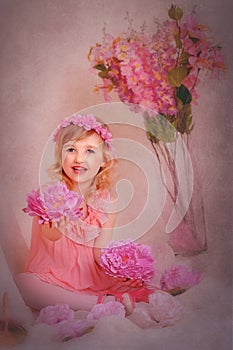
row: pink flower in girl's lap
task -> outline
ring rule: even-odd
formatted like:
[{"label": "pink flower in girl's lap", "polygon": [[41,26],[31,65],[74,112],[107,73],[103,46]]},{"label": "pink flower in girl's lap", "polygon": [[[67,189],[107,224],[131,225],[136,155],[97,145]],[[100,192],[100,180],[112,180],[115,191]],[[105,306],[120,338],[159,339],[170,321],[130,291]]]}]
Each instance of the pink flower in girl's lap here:
[{"label": "pink flower in girl's lap", "polygon": [[123,241],[112,241],[106,248],[102,249],[102,253],[100,259],[101,265],[104,269],[106,273],[112,276],[119,277],[123,277],[130,278],[136,280],[142,280],[148,283],[155,273],[155,260],[152,255],[150,247],[146,245],[144,245],[130,241]]},{"label": "pink flower in girl's lap", "polygon": [[116,315],[123,317],[125,317],[125,308],[122,303],[114,301],[111,301],[104,304],[96,304],[91,310],[87,317],[88,320],[98,320],[103,317],[107,316]]},{"label": "pink flower in girl's lap", "polygon": [[69,308],[71,307],[67,304],[55,304],[57,305],[49,306],[45,307],[41,309],[38,317],[36,321],[36,323],[44,323],[48,325],[54,325],[59,323],[63,321],[72,320],[74,319],[74,311]]},{"label": "pink flower in girl's lap", "polygon": [[196,285],[200,282],[200,275],[197,271],[193,271],[186,266],[182,265],[175,265],[165,271],[161,277],[160,281],[161,285],[161,289],[168,292],[173,295],[179,294]]}]

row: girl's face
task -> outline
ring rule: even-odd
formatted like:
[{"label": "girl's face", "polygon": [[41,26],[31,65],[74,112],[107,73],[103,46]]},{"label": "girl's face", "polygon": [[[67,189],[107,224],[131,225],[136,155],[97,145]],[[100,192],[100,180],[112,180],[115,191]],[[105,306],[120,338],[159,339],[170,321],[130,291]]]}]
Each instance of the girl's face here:
[{"label": "girl's face", "polygon": [[82,139],[75,141],[71,141],[64,145],[63,150],[63,170],[69,178],[74,185],[74,189],[79,187],[79,185],[84,186],[88,189],[92,184],[95,177],[99,171],[100,167],[104,165],[103,152],[103,139],[96,133],[92,133],[94,134],[89,135]]}]

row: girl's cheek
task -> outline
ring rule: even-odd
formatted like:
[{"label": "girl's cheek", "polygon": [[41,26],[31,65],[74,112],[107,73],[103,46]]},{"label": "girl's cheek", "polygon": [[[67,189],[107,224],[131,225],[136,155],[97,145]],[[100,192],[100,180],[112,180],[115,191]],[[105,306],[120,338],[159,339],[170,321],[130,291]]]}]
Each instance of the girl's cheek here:
[{"label": "girl's cheek", "polygon": [[72,159],[72,153],[64,153],[62,160],[62,164],[64,164],[64,162],[70,162]]}]

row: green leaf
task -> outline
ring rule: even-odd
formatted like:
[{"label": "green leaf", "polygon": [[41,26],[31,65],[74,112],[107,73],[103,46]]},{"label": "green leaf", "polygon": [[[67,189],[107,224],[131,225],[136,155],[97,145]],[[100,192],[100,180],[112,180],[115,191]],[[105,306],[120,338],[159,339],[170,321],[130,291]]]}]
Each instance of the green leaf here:
[{"label": "green leaf", "polygon": [[167,120],[166,116],[164,116],[160,114],[157,115],[153,117],[145,117],[145,126],[147,131],[147,135],[150,140],[154,142],[160,142],[158,141],[169,142],[174,142],[176,139],[176,128]]},{"label": "green leaf", "polygon": [[182,84],[177,88],[176,94],[177,98],[185,105],[190,104],[192,100],[192,96],[187,88]]},{"label": "green leaf", "polygon": [[104,70],[106,71],[100,71],[98,74],[99,77],[103,79],[105,78],[109,78],[108,71],[109,70]]},{"label": "green leaf", "polygon": [[190,56],[187,52],[183,51],[180,56],[179,59],[179,63],[182,65],[186,65],[190,62],[188,60]]},{"label": "green leaf", "polygon": [[183,110],[183,114],[184,112],[185,117],[188,117],[192,115],[192,111],[191,104],[188,104],[184,105]]},{"label": "green leaf", "polygon": [[180,86],[182,82],[188,74],[188,72],[187,68],[183,66],[178,66],[180,67],[175,67],[171,69],[168,73],[168,81],[172,87],[178,87]]},{"label": "green leaf", "polygon": [[96,69],[102,71],[106,71],[107,69],[104,64],[98,64],[93,67]]},{"label": "green leaf", "polygon": [[176,120],[175,118],[173,122],[171,122],[175,129],[177,130],[178,121],[177,117]]},{"label": "green leaf", "polygon": [[191,37],[189,36],[190,39],[194,44],[198,42],[199,40],[200,42],[200,39],[195,37]]},{"label": "green leaf", "polygon": [[194,127],[192,120],[192,115],[191,106],[190,104],[188,105],[184,105],[183,110],[179,112],[178,119],[177,130],[182,134],[187,133],[185,134],[190,134]]},{"label": "green leaf", "polygon": [[179,111],[181,111],[183,109],[184,105],[182,101],[176,96],[176,104]]},{"label": "green leaf", "polygon": [[169,17],[174,20],[178,20],[177,21],[181,19],[183,15],[183,12],[181,8],[177,7],[175,6],[177,5],[172,5],[168,12]]}]

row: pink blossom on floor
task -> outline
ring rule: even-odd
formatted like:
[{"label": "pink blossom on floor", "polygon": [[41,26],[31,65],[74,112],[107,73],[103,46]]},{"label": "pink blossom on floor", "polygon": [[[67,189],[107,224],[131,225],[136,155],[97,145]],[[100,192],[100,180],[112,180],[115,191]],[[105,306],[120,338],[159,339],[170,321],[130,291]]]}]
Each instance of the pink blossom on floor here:
[{"label": "pink blossom on floor", "polygon": [[149,296],[150,315],[151,317],[158,325],[165,326],[173,325],[174,323],[180,319],[183,314],[184,310],[183,306],[182,306],[176,298],[168,293],[161,291],[155,291],[154,293]]},{"label": "pink blossom on floor", "polygon": [[170,293],[174,295],[179,294],[196,285],[200,282],[200,276],[199,272],[191,270],[191,269],[184,265],[175,265],[165,271],[161,277],[160,281],[161,285],[161,289]]},{"label": "pink blossom on floor", "polygon": [[59,323],[63,321],[72,320],[74,319],[74,311],[69,308],[71,307],[67,304],[55,304],[57,305],[48,306],[41,309],[38,318],[36,319],[36,323],[44,323],[48,325],[54,325]]},{"label": "pink blossom on floor", "polygon": [[80,320],[71,320],[60,322],[60,323],[56,325],[56,327],[58,331],[58,337],[60,341],[66,341],[73,338],[79,337],[91,331],[94,327],[95,323],[92,321],[84,319]]},{"label": "pink blossom on floor", "polygon": [[134,323],[139,327],[143,329],[149,328],[153,327],[158,326],[158,323],[154,320],[151,318],[150,311],[150,306],[148,303],[140,302],[141,303],[136,303],[135,306],[133,313],[127,318]]},{"label": "pink blossom on floor", "polygon": [[103,317],[114,315],[125,317],[125,309],[122,303],[114,301],[111,301],[104,304],[96,304],[91,310],[87,317],[88,320],[98,320]]},{"label": "pink blossom on floor", "polygon": [[130,278],[136,280],[142,280],[148,283],[155,274],[155,260],[152,255],[150,246],[144,245],[130,241],[120,240],[122,241],[114,241],[110,242],[108,246],[102,250],[102,254],[100,258],[100,262],[106,273],[112,276],[119,277],[123,277]]}]

